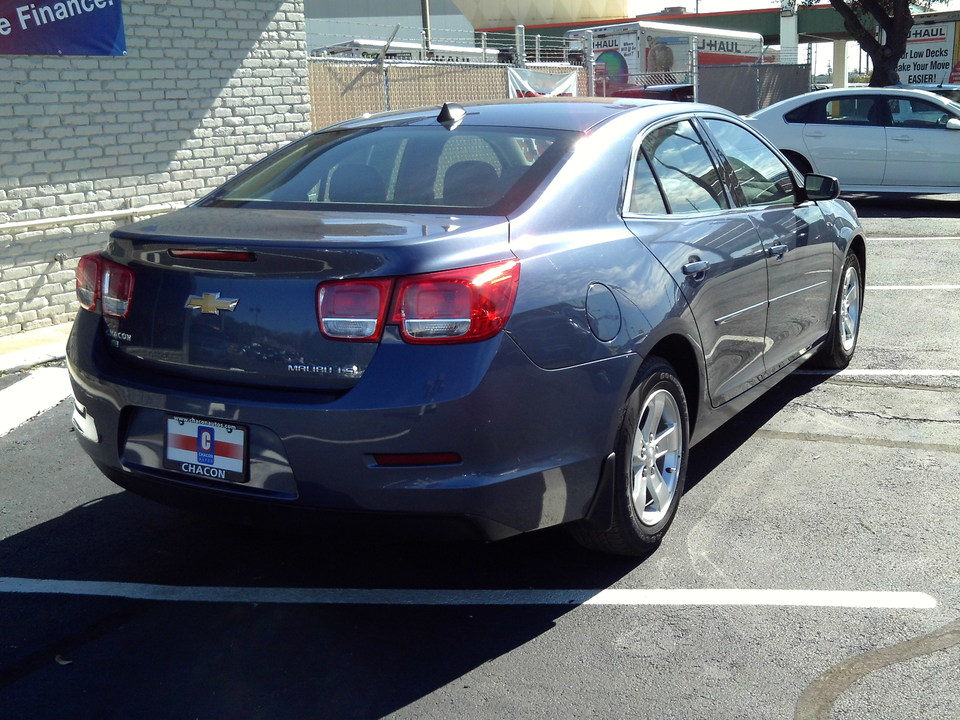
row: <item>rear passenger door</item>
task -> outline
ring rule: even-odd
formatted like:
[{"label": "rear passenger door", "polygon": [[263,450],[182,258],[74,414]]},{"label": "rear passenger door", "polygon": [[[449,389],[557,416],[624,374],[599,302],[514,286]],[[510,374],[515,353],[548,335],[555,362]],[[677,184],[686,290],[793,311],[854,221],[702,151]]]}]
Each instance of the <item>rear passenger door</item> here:
[{"label": "rear passenger door", "polygon": [[[803,141],[816,172],[839,177],[846,184],[861,186],[878,186],[883,183],[886,159],[886,133],[883,124],[884,110],[878,97],[873,95],[853,95],[822,98],[804,107]],[[788,114],[788,121],[794,115]]]},{"label": "rear passenger door", "polygon": [[671,274],[692,311],[702,344],[711,404],[718,406],[753,386],[764,375],[763,356],[767,308],[767,278],[764,252],[757,230],[743,211],[734,208],[702,135],[689,119],[664,124],[648,132],[635,152],[624,215],[625,223]]}]

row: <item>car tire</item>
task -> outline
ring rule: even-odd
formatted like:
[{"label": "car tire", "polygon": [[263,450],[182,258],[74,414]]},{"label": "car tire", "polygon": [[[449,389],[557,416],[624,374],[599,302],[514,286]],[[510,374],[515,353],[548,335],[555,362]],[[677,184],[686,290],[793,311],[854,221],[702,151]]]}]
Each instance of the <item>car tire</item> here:
[{"label": "car tire", "polygon": [[609,522],[600,525],[587,519],[570,528],[578,542],[590,548],[614,554],[645,557],[655,550],[672,523],[684,488],[689,445],[689,415],[683,388],[673,367],[663,359],[651,355],[641,366],[638,385],[627,399],[616,442]]},{"label": "car tire", "polygon": [[811,362],[815,367],[840,370],[847,367],[855,351],[858,339],[863,305],[863,275],[859,259],[855,253],[848,252],[843,266],[830,329],[826,340]]}]

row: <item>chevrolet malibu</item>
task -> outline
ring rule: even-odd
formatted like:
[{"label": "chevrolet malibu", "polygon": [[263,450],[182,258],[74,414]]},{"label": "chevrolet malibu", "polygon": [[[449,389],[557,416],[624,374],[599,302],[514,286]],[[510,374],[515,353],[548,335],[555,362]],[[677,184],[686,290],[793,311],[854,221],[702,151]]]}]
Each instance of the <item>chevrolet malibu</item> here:
[{"label": "chevrolet malibu", "polygon": [[104,251],[82,257],[77,270],[78,315],[67,347],[79,442],[104,474],[124,488],[167,503],[258,518],[294,517],[361,530],[399,519],[401,525],[458,530],[488,541],[563,523],[588,547],[631,556],[649,554],[669,528],[683,494],[689,448],[805,361],[842,369],[854,353],[859,331],[866,257],[863,230],[832,177],[800,174],[756,133],[723,109],[697,104],[624,99],[544,99],[461,105],[373,116],[329,126],[274,153],[187,208],[114,231]]}]

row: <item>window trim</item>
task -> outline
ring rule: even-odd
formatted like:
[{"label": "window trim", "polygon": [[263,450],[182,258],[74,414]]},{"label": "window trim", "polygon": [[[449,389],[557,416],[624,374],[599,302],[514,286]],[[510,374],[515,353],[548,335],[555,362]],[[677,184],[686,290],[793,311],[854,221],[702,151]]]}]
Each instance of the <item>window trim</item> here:
[{"label": "window trim", "polygon": [[[721,114],[685,112],[662,119],[638,132],[632,143],[632,150],[627,167],[627,177],[621,197],[621,217],[630,219],[650,217],[663,218],[684,218],[729,212],[740,208],[725,177],[726,165],[721,159],[715,149],[712,139],[699,122],[700,117],[711,117],[724,118]],[[690,212],[678,213],[673,211],[661,179],[649,157],[643,148],[643,142],[649,134],[665,126],[680,123],[685,121],[690,123],[705,149],[708,157],[718,177],[729,207]],[[634,165],[638,152],[642,152],[655,179],[666,209],[666,213],[638,213],[629,210],[629,198],[631,198],[634,178]]]},{"label": "window trim", "polygon": [[776,157],[784,166],[792,183],[794,191],[794,200],[761,204],[753,204],[748,202],[741,183],[732,164],[715,138],[708,125],[701,122],[703,133],[707,135],[715,153],[722,163],[728,176],[726,183],[738,204],[737,207],[745,209],[771,207],[795,207],[802,202],[802,185],[795,173],[791,163],[786,159],[780,151],[764,140],[761,134],[748,125],[732,121],[731,118],[715,114],[702,116],[699,120],[715,120],[729,123],[744,130],[754,137]]}]

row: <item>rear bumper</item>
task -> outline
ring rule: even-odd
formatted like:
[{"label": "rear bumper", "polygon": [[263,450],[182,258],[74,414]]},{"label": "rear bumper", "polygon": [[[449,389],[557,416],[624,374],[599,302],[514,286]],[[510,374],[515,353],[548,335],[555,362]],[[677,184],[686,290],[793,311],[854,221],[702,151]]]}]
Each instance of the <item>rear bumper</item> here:
[{"label": "rear bumper", "polygon": [[[100,339],[96,316],[81,311],[68,344],[67,359],[79,412],[77,418],[80,444],[109,478],[135,492],[184,507],[232,509],[255,515],[314,514],[321,525],[328,514],[468,521],[486,538],[492,539],[583,518],[595,493],[603,461],[612,447],[621,407],[636,369],[633,356],[620,356],[561,370],[544,370],[533,364],[505,334],[483,343],[444,347],[383,346],[356,388],[337,398],[311,393],[200,384],[170,375],[159,375],[116,363]],[[215,420],[245,427],[249,432],[248,482],[238,483],[196,477],[164,468],[164,419],[170,414]],[[457,453],[460,463],[406,467],[381,467],[374,456],[383,453]]]}]

